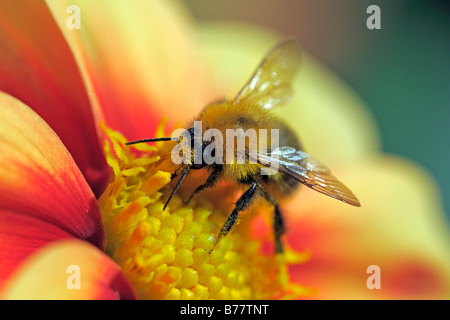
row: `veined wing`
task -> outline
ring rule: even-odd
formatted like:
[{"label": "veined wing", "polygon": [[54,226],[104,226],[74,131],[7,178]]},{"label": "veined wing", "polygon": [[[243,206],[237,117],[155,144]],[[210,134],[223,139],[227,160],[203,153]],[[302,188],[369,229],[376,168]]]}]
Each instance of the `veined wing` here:
[{"label": "veined wing", "polygon": [[281,43],[274,48],[265,58],[247,83],[235,97],[234,103],[238,103],[247,100],[252,100],[263,108],[270,109],[276,106],[284,104],[288,102],[292,95],[292,82],[299,68],[301,52],[299,47],[296,41],[292,39]]},{"label": "veined wing", "polygon": [[338,179],[332,175],[330,170],[308,154],[302,151],[291,147],[283,146],[267,154],[257,153],[258,159],[251,159],[266,166],[277,166],[280,171],[288,175],[308,187],[316,191],[349,204],[355,206],[360,206],[360,202],[352,192],[342,183]]}]

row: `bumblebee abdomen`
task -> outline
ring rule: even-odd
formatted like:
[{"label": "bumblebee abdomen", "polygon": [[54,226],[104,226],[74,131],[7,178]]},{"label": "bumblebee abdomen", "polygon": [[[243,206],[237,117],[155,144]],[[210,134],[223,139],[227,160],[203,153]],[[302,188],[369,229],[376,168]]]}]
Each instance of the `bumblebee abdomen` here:
[{"label": "bumblebee abdomen", "polygon": [[[260,174],[260,165],[256,164],[240,164],[234,163],[236,164],[225,164],[223,170],[224,168],[224,176],[230,180],[234,180],[239,183],[243,183],[246,184],[246,181],[250,181],[252,178],[254,181],[256,176],[257,178]],[[259,181],[259,178],[255,179]]]},{"label": "bumblebee abdomen", "polygon": [[297,190],[300,185],[298,181],[286,175],[281,172],[277,172],[276,174],[272,175],[261,175],[261,182],[264,186],[275,198],[279,199],[288,196]]}]

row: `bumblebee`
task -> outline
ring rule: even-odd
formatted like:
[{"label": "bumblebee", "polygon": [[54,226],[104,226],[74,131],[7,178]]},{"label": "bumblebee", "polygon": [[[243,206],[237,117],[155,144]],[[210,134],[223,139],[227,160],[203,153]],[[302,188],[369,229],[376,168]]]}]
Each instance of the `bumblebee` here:
[{"label": "bumblebee", "polygon": [[[360,206],[359,201],[350,190],[333,176],[328,168],[303,151],[294,131],[270,112],[272,108],[286,103],[292,95],[292,83],[300,64],[301,51],[295,40],[287,40],[274,47],[257,68],[247,83],[233,99],[222,100],[206,106],[194,122],[200,123],[202,133],[212,129],[228,137],[227,133],[231,130],[238,132],[245,142],[244,146],[236,151],[216,136],[207,141],[195,138],[195,129],[192,122],[184,135],[178,137],[147,139],[128,142],[127,144],[160,141],[177,141],[180,145],[182,141],[192,147],[186,163],[180,164],[176,172],[180,177],[165,204],[165,209],[183,180],[191,170],[207,169],[209,175],[204,184],[200,185],[185,202],[187,203],[200,192],[213,187],[222,179],[234,182],[246,189],[238,199],[232,212],[227,218],[216,239],[212,251],[219,241],[230,232],[238,219],[241,212],[246,209],[259,197],[266,199],[274,208],[273,226],[275,242],[275,253],[283,253],[282,236],[285,230],[282,214],[279,207],[279,201],[296,191],[301,184],[321,193],[354,206]],[[258,142],[257,150],[242,135],[252,129]],[[212,152],[216,162],[207,161],[199,156],[207,151]],[[262,139],[261,132],[270,133]]]}]

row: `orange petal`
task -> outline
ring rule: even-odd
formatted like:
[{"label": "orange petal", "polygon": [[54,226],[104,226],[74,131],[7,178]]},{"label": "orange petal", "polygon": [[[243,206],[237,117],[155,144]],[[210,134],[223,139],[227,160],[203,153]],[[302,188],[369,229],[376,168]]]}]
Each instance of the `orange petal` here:
[{"label": "orange petal", "polygon": [[[421,170],[405,160],[381,156],[370,161],[349,164],[347,168],[336,168],[335,172],[355,193],[363,205],[358,209],[304,188],[285,208],[290,232],[288,236],[289,242],[298,250],[311,250],[312,256],[309,262],[292,269],[295,280],[305,285],[318,288],[319,292],[318,298],[345,299],[440,299],[450,297],[450,249],[448,235],[448,229],[438,195],[439,192],[431,179]],[[365,284],[371,273],[367,273],[367,268],[372,265],[380,266],[381,273],[381,290],[369,290]]]},{"label": "orange petal", "polygon": [[[104,235],[101,217],[95,197],[69,153],[55,133],[36,113],[15,98],[0,92],[0,157],[0,209],[15,212],[47,222],[61,229],[74,237],[87,240],[100,248],[104,247]],[[14,222],[10,221],[12,227]]]},{"label": "orange petal", "polygon": [[[72,50],[82,71],[85,82],[91,93],[91,98],[94,104],[103,111],[108,126],[120,131],[130,139],[135,139],[153,136],[157,126],[164,114],[169,118],[169,127],[180,122],[183,124],[192,117],[211,100],[218,98],[210,91],[197,55],[189,18],[178,4],[173,1],[69,1],[56,1],[48,0],[47,3]],[[66,10],[72,4],[79,6],[81,17],[81,28],[77,30],[69,30],[66,25],[68,17]]]},{"label": "orange petal", "polygon": [[0,90],[9,93],[24,102],[44,119],[58,135],[72,155],[81,171],[96,194],[100,195],[108,178],[109,170],[103,155],[103,147],[99,142],[90,103],[80,74],[72,54],[53,18],[45,4],[41,1],[0,1],[0,72]]},{"label": "orange petal", "polygon": [[51,242],[63,239],[69,239],[74,237],[53,224],[35,217],[23,214],[0,209],[0,256],[2,257],[0,260],[0,289],[3,287],[12,274],[22,262],[37,250]]},{"label": "orange petal", "polygon": [[31,257],[14,275],[2,295],[2,299],[123,299],[135,299],[136,297],[127,280],[119,268],[109,257],[99,250],[86,242],[75,240],[67,240],[54,243],[44,248]]}]

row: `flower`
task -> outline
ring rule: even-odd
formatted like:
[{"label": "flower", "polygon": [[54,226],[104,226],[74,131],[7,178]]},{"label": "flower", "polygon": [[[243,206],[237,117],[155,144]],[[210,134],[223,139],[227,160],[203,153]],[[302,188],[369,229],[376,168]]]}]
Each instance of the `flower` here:
[{"label": "flower", "polygon": [[[2,255],[0,262],[1,274],[0,287],[4,297],[15,298],[56,298],[60,297],[75,298],[112,298],[117,296],[116,292],[120,291],[122,297],[135,297],[120,269],[101,250],[105,245],[104,232],[98,205],[93,193],[67,150],[49,126],[27,106],[9,95],[1,92],[0,99],[2,107],[0,133],[2,195],[0,213],[0,248]],[[81,269],[87,280],[84,285],[86,289],[81,292],[70,290],[61,290],[61,284],[66,284],[67,270],[72,264]],[[28,265],[14,281],[14,275],[24,263]]]},{"label": "flower", "polygon": [[[146,299],[269,299],[308,294],[308,289],[289,283],[286,267],[288,263],[299,263],[308,258],[308,254],[295,254],[288,249],[284,256],[261,255],[261,240],[252,238],[250,231],[252,219],[252,214],[241,217],[239,227],[220,241],[211,253],[217,234],[225,221],[226,216],[221,208],[232,202],[206,197],[193,200],[186,206],[179,194],[175,195],[168,206],[169,210],[163,210],[164,201],[172,189],[164,188],[171,180],[171,175],[168,168],[173,167],[168,150],[136,145],[143,154],[136,155],[130,148],[125,146],[126,140],[121,134],[107,129],[113,149],[107,143],[105,152],[109,163],[114,169],[115,177],[98,201],[102,210],[107,242],[106,251],[120,267],[131,283],[139,298]],[[184,191],[193,192],[193,188],[184,188]],[[223,193],[223,189],[217,192]]]},{"label": "flower", "polygon": [[[81,11],[81,29],[69,29],[66,24],[70,1],[0,3],[0,57],[0,106],[0,181],[0,295],[4,298],[222,298],[275,297],[288,279],[292,296],[311,294],[303,285],[317,289],[319,298],[444,298],[449,294],[448,243],[441,223],[442,213],[433,183],[423,171],[406,160],[380,154],[374,126],[362,103],[353,93],[310,57],[306,56],[294,101],[279,113],[295,123],[307,151],[331,166],[337,176],[348,184],[361,200],[363,208],[355,209],[304,189],[283,206],[288,222],[287,243],[298,252],[312,252],[310,260],[303,262],[309,254],[297,255],[288,250],[287,259],[296,265],[290,265],[285,276],[269,277],[275,271],[266,265],[277,257],[257,253],[271,236],[264,215],[248,214],[209,258],[199,249],[207,248],[224,217],[217,213],[226,209],[212,191],[190,206],[184,206],[175,197],[169,215],[161,209],[161,196],[170,180],[168,168],[156,166],[160,160],[153,147],[136,150],[124,147],[124,136],[131,140],[151,136],[163,116],[168,116],[168,129],[194,116],[204,105],[224,94],[231,95],[236,92],[277,37],[265,31],[248,27],[222,24],[196,25],[178,3],[172,1],[100,2],[76,1]],[[382,290],[368,290],[366,268],[378,264],[382,273]],[[83,276],[80,290],[69,288],[70,266],[78,266]],[[241,266],[251,262],[246,253],[256,259],[251,278]],[[236,55],[235,48],[247,48]],[[108,126],[101,130],[102,120]]]}]

